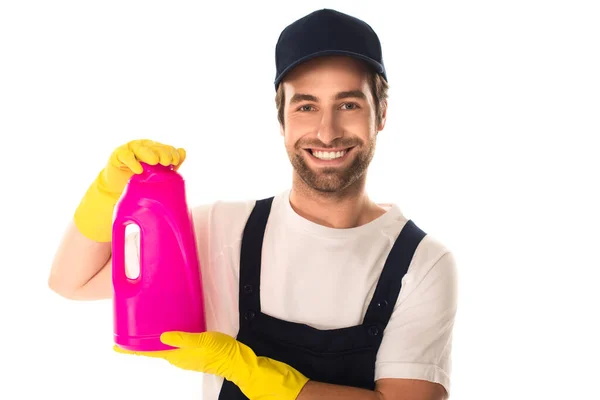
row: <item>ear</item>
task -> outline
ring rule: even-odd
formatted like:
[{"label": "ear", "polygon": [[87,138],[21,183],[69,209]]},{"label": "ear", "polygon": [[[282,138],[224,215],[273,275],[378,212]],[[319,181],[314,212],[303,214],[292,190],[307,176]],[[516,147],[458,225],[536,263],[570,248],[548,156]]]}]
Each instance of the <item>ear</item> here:
[{"label": "ear", "polygon": [[283,124],[281,123],[279,124],[280,130],[280,134],[283,138],[285,135],[285,129]]},{"label": "ear", "polygon": [[381,122],[378,126],[377,128],[378,132],[383,130],[385,126],[387,117],[387,111],[388,107],[387,100],[383,102],[382,103],[383,110]]}]

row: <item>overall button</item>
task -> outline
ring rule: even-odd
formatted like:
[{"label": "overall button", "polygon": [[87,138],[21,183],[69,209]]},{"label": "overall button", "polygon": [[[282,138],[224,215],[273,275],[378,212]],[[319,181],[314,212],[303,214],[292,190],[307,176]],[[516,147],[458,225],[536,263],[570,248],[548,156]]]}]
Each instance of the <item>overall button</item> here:
[{"label": "overall button", "polygon": [[379,302],[378,301],[377,306],[379,308],[386,308],[388,304],[389,303],[385,300],[383,300]]},{"label": "overall button", "polygon": [[244,286],[244,291],[247,295],[248,294],[252,293],[253,289],[252,285],[248,284],[247,284],[245,285]]},{"label": "overall button", "polygon": [[251,320],[255,317],[255,313],[252,311],[250,310],[245,313],[245,320],[251,321],[249,320]]},{"label": "overall button", "polygon": [[377,336],[379,333],[379,328],[376,326],[371,326],[368,330],[369,334],[372,336]]}]

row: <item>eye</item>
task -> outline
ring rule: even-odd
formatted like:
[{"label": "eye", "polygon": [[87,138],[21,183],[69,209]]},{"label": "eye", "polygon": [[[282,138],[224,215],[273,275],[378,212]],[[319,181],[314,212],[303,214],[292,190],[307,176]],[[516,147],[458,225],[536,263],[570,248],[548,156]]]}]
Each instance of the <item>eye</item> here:
[{"label": "eye", "polygon": [[310,105],[303,105],[298,108],[298,111],[307,112],[312,110],[314,108]]},{"label": "eye", "polygon": [[342,108],[344,108],[348,110],[352,110],[357,109],[359,108],[358,104],[354,103],[344,103],[342,106]]}]

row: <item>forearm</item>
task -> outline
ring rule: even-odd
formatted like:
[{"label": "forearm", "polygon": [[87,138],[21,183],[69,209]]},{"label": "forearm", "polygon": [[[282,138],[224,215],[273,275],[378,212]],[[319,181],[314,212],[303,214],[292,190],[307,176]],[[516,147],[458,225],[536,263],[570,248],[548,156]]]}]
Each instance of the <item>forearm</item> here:
[{"label": "forearm", "polygon": [[79,300],[90,301],[111,299],[114,293],[112,283],[112,263],[110,260],[106,265],[83,286],[73,292],[71,296],[68,297],[73,300]]},{"label": "forearm", "polygon": [[111,253],[111,242],[102,243],[91,240],[81,234],[72,222],[64,235],[53,261],[48,282],[51,289],[62,296],[69,298],[82,297],[81,289],[89,283],[99,286],[101,295],[94,295],[95,298],[106,298],[106,289],[108,280],[106,271],[102,271],[110,259]]},{"label": "forearm", "polygon": [[442,385],[424,380],[414,379],[379,379],[374,391],[351,387],[334,385],[313,381],[308,381],[299,394],[296,400],[331,399],[364,400],[448,400],[448,395],[445,389]]},{"label": "forearm", "polygon": [[347,386],[335,385],[313,381],[308,381],[301,391],[297,399],[298,400],[334,399],[355,400],[385,400],[381,392]]}]

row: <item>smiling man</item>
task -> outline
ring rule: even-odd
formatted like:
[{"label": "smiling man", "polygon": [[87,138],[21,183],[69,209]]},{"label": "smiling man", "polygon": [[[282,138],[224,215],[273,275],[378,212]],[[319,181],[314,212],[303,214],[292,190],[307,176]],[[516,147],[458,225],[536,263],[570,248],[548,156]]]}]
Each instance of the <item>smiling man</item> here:
[{"label": "smiling man", "polygon": [[[183,369],[204,372],[204,400],[279,399],[329,399],[440,400],[448,397],[450,385],[452,334],[457,306],[456,266],[453,255],[443,244],[420,229],[393,203],[377,203],[370,199],[365,188],[368,168],[375,154],[377,135],[384,129],[387,110],[387,79],[379,40],[372,28],[360,19],[324,8],[295,21],[282,32],[276,47],[276,100],[280,130],[293,170],[291,189],[259,201],[219,202],[193,208],[205,295],[208,333],[167,332],[160,339],[178,349],[142,355],[163,358]],[[117,149],[77,209],[74,224],[57,253],[50,282],[55,291],[74,299],[107,298],[112,295],[110,276],[110,216],[126,177],[140,171],[139,161],[180,165],[185,158],[185,151],[150,141],[134,141]],[[395,185],[402,184],[397,171],[388,171]]]},{"label": "smiling man", "polygon": [[[281,133],[284,137],[287,151],[295,172],[294,188],[325,194],[328,199],[334,194],[348,194],[348,191],[362,191],[360,180],[364,181],[366,171],[374,155],[377,132],[384,128],[384,115],[377,119],[375,99],[370,87],[371,83],[369,72],[363,62],[347,56],[324,55],[299,65],[289,73],[279,87],[278,101],[285,103],[278,105],[284,109],[281,124]],[[386,104],[382,100],[381,108],[385,110]],[[285,102],[286,94],[289,100]]]}]

